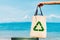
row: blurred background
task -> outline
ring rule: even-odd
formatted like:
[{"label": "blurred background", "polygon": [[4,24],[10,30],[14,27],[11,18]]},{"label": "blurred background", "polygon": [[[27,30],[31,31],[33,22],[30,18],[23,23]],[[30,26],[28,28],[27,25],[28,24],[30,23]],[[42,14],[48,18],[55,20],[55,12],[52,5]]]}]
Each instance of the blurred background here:
[{"label": "blurred background", "polygon": [[[32,20],[32,16],[34,16],[36,8],[38,3],[42,2],[53,1],[60,1],[60,0],[0,0],[0,38],[1,36],[0,40],[11,40],[11,37],[28,37],[29,39],[30,35],[30,31]],[[47,38],[45,39],[39,39],[42,40],[60,40],[60,5],[44,5],[42,8],[43,15],[47,17],[46,21],[47,31]]]}]

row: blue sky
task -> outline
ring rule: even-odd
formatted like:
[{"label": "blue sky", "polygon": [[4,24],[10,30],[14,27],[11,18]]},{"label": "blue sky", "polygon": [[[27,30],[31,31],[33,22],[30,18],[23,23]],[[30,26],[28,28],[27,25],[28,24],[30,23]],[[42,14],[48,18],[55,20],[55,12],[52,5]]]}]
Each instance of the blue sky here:
[{"label": "blue sky", "polygon": [[[33,14],[34,15],[36,7],[39,2],[50,1],[52,0],[0,0],[0,22],[31,22],[32,18]],[[42,8],[42,9],[44,16],[47,16],[47,22],[60,22],[60,5],[44,5]],[[58,1],[60,0],[57,0]],[[55,0],[55,1],[56,1],[56,0]]]}]

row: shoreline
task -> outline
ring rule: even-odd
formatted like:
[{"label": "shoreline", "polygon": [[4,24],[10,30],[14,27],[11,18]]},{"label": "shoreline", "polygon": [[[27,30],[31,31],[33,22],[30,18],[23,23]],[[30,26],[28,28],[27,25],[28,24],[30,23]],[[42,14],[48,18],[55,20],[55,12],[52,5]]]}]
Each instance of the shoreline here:
[{"label": "shoreline", "polygon": [[[16,37],[14,38],[31,38],[30,35],[30,31],[0,31],[0,38],[6,39],[5,38],[7,39],[12,38]],[[47,38],[44,39],[40,38],[38,39],[41,40],[60,40],[60,32],[47,32]]]}]

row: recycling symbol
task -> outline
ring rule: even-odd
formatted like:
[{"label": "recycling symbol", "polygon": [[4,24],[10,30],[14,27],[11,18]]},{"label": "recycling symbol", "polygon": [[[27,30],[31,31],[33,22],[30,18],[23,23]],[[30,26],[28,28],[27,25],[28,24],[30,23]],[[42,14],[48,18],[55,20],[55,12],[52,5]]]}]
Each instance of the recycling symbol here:
[{"label": "recycling symbol", "polygon": [[[40,21],[39,20],[35,26],[34,26],[33,30],[36,31],[44,31],[44,29]],[[35,29],[39,26],[38,25],[42,28],[40,29]]]}]

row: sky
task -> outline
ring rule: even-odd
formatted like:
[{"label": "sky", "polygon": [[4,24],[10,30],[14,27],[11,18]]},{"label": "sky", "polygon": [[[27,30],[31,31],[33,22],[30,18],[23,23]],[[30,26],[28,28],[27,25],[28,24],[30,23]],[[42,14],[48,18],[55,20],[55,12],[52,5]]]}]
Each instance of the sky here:
[{"label": "sky", "polygon": [[[32,20],[32,16],[34,16],[37,5],[37,4],[41,2],[52,1],[52,0],[0,0],[0,23],[9,22],[31,22]],[[43,15],[47,17],[47,19],[46,17],[47,22],[60,22],[60,5],[44,5],[42,8]],[[60,1],[60,0],[53,0],[54,1]]]}]

